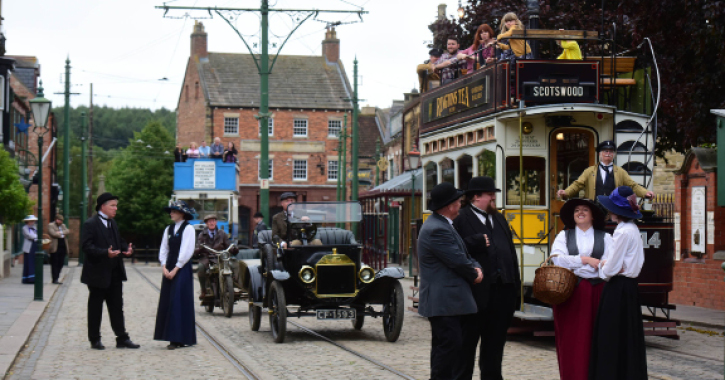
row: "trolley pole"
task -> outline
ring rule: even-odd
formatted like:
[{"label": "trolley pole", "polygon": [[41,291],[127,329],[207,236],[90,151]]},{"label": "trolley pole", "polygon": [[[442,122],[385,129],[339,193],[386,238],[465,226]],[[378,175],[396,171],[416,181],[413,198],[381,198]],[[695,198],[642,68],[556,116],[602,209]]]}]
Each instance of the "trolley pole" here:
[{"label": "trolley pole", "polygon": [[[79,236],[82,236],[83,224],[87,217],[87,191],[88,187],[87,155],[87,149],[88,141],[87,132],[86,113],[81,113],[81,159],[81,181],[82,187],[81,191],[80,216],[80,223]],[[78,265],[80,266],[84,264],[84,253],[82,247],[82,243],[79,238],[79,246],[78,250],[79,254],[79,258]]]},{"label": "trolley pole", "polygon": [[[65,70],[65,91],[64,96],[65,100],[64,111],[63,149],[63,193],[66,194],[63,198],[63,216],[68,219],[69,215],[70,185],[70,170],[69,166],[70,158],[70,115],[70,69],[71,69],[69,57],[67,56]],[[68,265],[68,254],[65,257],[64,267]]]},{"label": "trolley pole", "polygon": [[342,160],[342,127],[338,136],[338,146],[337,150],[338,154],[337,168],[338,170],[336,188],[336,201],[342,201],[341,192],[341,185],[344,171],[343,173],[341,166]]},{"label": "trolley pole", "polygon": [[344,116],[344,124],[341,136],[342,140],[342,169],[343,177],[341,185],[341,201],[347,201],[347,148],[347,113]]}]

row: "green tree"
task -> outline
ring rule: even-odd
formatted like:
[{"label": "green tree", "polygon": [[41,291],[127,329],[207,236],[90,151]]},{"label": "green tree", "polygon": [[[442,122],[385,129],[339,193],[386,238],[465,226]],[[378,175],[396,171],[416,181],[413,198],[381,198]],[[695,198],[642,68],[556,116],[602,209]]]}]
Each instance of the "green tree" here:
[{"label": "green tree", "polygon": [[13,224],[21,222],[30,210],[32,203],[19,180],[18,168],[14,161],[4,149],[0,149],[0,223]]},{"label": "green tree", "polygon": [[125,233],[133,234],[139,237],[156,237],[160,236],[165,225],[169,223],[168,215],[163,212],[162,208],[167,205],[173,190],[173,155],[164,152],[173,150],[175,142],[173,136],[164,128],[160,122],[154,121],[146,125],[141,132],[135,132],[130,144],[114,159],[110,169],[107,181],[108,190],[119,198],[119,211],[116,219],[121,230]]}]

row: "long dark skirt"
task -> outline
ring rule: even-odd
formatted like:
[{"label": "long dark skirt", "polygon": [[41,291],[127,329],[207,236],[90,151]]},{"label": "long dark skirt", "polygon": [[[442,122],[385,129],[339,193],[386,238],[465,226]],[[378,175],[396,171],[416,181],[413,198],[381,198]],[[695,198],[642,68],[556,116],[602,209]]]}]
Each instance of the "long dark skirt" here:
[{"label": "long dark skirt", "polygon": [[592,339],[591,356],[589,370],[589,380],[596,380],[644,380],[648,379],[644,335],[641,308],[638,295],[638,284],[636,279],[620,276],[615,276],[604,286]]},{"label": "long dark skirt", "polygon": [[166,341],[184,344],[185,345],[192,345],[197,344],[195,326],[195,315],[193,291],[193,274],[191,260],[183,268],[179,270],[173,280],[169,280],[163,277],[154,336],[154,340]]},{"label": "long dark skirt", "polygon": [[588,280],[581,280],[570,298],[562,304],[553,306],[554,321],[557,356],[561,380],[587,380],[589,363],[592,334],[602,292],[605,284],[601,283],[593,286]]},{"label": "long dark skirt", "polygon": [[31,245],[30,253],[24,253],[23,256],[24,265],[23,268],[22,283],[29,284],[34,284],[35,280],[35,257],[36,245],[35,243]]}]

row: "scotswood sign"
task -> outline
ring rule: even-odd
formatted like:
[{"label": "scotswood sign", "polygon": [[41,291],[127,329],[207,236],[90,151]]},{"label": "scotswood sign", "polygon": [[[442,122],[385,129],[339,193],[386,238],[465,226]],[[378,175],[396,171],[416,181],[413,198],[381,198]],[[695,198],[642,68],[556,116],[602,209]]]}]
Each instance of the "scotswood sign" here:
[{"label": "scotswood sign", "polygon": [[599,91],[598,87],[599,69],[598,62],[590,61],[560,62],[553,63],[542,61],[522,61],[517,62],[516,66],[517,82],[517,99],[532,103],[542,104],[551,102],[556,103],[594,103],[599,101]]}]

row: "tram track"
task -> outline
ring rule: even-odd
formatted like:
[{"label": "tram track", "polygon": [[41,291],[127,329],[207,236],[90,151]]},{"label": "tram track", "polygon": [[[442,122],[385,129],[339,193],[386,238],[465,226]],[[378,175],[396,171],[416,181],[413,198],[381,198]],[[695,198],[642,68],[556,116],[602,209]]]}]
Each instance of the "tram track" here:
[{"label": "tram track", "polygon": [[[296,327],[301,331],[309,335],[334,346],[369,363],[401,378],[409,380],[415,380],[415,377],[406,374],[396,369],[347,346],[337,342],[310,328],[296,322],[287,320],[287,323]],[[248,379],[262,379],[247,366],[222,343],[218,340],[198,322],[195,322],[197,331],[208,340],[213,347],[217,350]],[[148,283],[158,292],[160,292],[160,288],[142,272],[134,266],[134,270]]]}]

